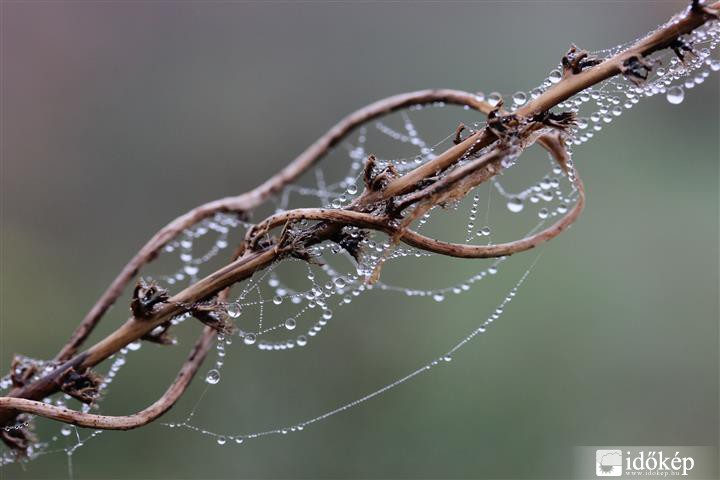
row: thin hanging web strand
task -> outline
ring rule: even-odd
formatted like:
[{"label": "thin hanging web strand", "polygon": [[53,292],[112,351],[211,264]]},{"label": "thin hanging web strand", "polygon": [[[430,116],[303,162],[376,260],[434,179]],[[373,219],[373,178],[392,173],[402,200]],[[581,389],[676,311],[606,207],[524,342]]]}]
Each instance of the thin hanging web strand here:
[{"label": "thin hanging web strand", "polygon": [[453,355],[479,335],[486,332],[487,328],[502,315],[506,308],[513,300],[519,289],[523,285],[542,254],[538,254],[531,264],[491,315],[490,315],[477,327],[445,353],[404,376],[385,386],[353,401],[315,417],[292,426],[282,427],[270,430],[247,434],[233,435],[224,435],[204,430],[188,423],[194,414],[194,409],[184,422],[178,424],[168,423],[162,424],[171,428],[182,427],[217,438],[219,443],[223,444],[229,439],[233,439],[238,443],[242,443],[245,439],[249,439],[303,430],[307,426],[316,423],[361,404],[390,390],[430,370],[441,363],[451,361]]}]

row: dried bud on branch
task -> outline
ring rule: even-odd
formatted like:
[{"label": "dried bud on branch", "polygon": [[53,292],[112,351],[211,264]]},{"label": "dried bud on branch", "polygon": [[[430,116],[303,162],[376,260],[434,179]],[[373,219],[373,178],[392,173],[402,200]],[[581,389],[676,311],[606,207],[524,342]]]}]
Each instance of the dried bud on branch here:
[{"label": "dried bud on branch", "polygon": [[585,69],[597,65],[602,62],[602,60],[589,56],[589,53],[585,50],[580,50],[573,44],[562,59],[563,75],[564,78],[581,73]]},{"label": "dried bud on branch", "polygon": [[70,396],[86,404],[91,404],[100,396],[99,387],[102,382],[102,378],[88,368],[80,372],[76,371],[74,367],[70,367],[60,379],[60,390]]},{"label": "dried bud on branch", "polygon": [[637,55],[632,55],[624,60],[621,68],[622,74],[636,85],[640,85],[646,81],[652,69],[652,64],[647,60],[641,56]]},{"label": "dried bud on branch", "polygon": [[549,127],[562,131],[566,131],[576,124],[576,115],[572,112],[566,112],[556,113],[545,111],[538,114],[533,118],[533,120]]},{"label": "dried bud on branch", "polygon": [[11,364],[10,377],[12,382],[15,387],[22,387],[31,380],[38,370],[34,362],[28,360],[17,356],[15,356]]},{"label": "dried bud on branch", "polygon": [[160,287],[154,281],[148,282],[142,279],[137,284],[134,290],[131,305],[131,311],[136,318],[148,318],[152,313],[153,309],[157,304],[167,302],[169,296],[167,290]]},{"label": "dried bud on branch", "polygon": [[368,232],[364,230],[356,230],[351,233],[348,232],[347,229],[343,228],[336,234],[331,239],[349,253],[356,261],[360,262],[362,253],[362,242],[368,236]]}]

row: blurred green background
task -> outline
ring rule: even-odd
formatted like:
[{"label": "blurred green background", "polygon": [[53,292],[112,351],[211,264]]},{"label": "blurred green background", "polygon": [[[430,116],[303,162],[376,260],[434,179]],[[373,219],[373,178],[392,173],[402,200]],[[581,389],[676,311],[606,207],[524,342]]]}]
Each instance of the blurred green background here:
[{"label": "blurred green background", "polygon": [[[2,2],[2,257],[0,370],[7,371],[14,353],[49,359],[125,262],[162,224],[207,200],[247,191],[271,175],[345,114],[378,98],[409,90],[442,87],[511,93],[536,87],[572,42],[593,51],[634,39],[679,11],[685,2],[520,1],[446,3]],[[576,160],[588,189],[588,207],[576,226],[548,245],[526,285],[498,324],[442,368],[300,433],[220,447],[209,437],[156,425],[126,433],[104,433],[77,451],[72,460],[76,478],[572,478],[574,445],[718,445],[718,75],[713,75],[676,107],[658,97],[644,100],[577,150]],[[516,258],[497,280],[442,303],[371,292],[337,314],[333,325],[308,348],[269,355],[243,349],[232,350],[220,384],[210,389],[199,407],[197,423],[214,431],[247,432],[277,427],[319,414],[380,387],[446,350],[494,308],[536,254]],[[103,413],[127,414],[155,400],[174,375],[198,326],[187,323],[182,345],[168,349],[146,344],[122,371],[103,405]],[[68,478],[68,459],[61,453],[1,469],[0,478]],[[405,275],[431,288],[461,280],[469,262],[442,260],[430,271],[409,263]],[[197,381],[166,420],[183,419],[205,387]],[[127,315],[125,299],[109,316],[93,340],[117,326]],[[456,127],[451,123],[430,135],[440,139]]]}]

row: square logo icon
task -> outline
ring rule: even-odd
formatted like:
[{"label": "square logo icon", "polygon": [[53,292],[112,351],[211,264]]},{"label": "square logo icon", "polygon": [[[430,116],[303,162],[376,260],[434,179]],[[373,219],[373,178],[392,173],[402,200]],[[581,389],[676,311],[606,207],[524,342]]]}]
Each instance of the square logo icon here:
[{"label": "square logo icon", "polygon": [[622,475],[622,450],[600,450],[600,449],[596,451],[596,476],[601,477],[618,477]]}]

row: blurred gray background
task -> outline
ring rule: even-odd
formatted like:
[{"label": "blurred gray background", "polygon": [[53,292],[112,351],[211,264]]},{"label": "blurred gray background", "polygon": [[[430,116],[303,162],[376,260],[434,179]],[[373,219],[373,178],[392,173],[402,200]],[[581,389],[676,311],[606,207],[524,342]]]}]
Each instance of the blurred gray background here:
[{"label": "blurred gray background", "polygon": [[[518,1],[445,3],[11,2],[2,3],[2,181],[1,370],[6,372],[14,353],[49,359],[129,257],[165,222],[199,203],[248,190],[278,170],[343,115],[380,97],[430,86],[511,93],[536,87],[572,42],[594,51],[634,39],[682,8],[686,2]],[[129,433],[105,433],[77,451],[72,461],[76,478],[572,478],[572,447],[583,445],[718,445],[718,75],[713,75],[675,107],[661,98],[646,99],[578,150],[576,160],[588,188],[588,207],[576,227],[542,248],[543,256],[518,298],[488,334],[456,356],[451,365],[300,433],[220,447],[209,437],[154,425]],[[198,423],[218,431],[257,431],[312,417],[392,381],[448,348],[493,308],[535,256],[515,260],[515,272],[442,304],[396,296],[367,296],[336,315],[338,323],[308,349],[267,356],[236,350],[220,384],[210,390],[198,410]],[[102,412],[127,415],[155,400],[173,376],[198,328],[188,323],[182,345],[166,349],[147,344],[123,370],[104,403]],[[67,458],[61,453],[0,470],[1,478],[68,478]],[[408,274],[437,286],[458,280],[466,264],[449,260],[432,272],[409,266]],[[197,382],[166,419],[182,420],[205,387]],[[113,311],[93,340],[125,318],[126,300]],[[440,138],[455,128],[452,123],[432,134]],[[40,427],[57,435],[57,425]]]}]

